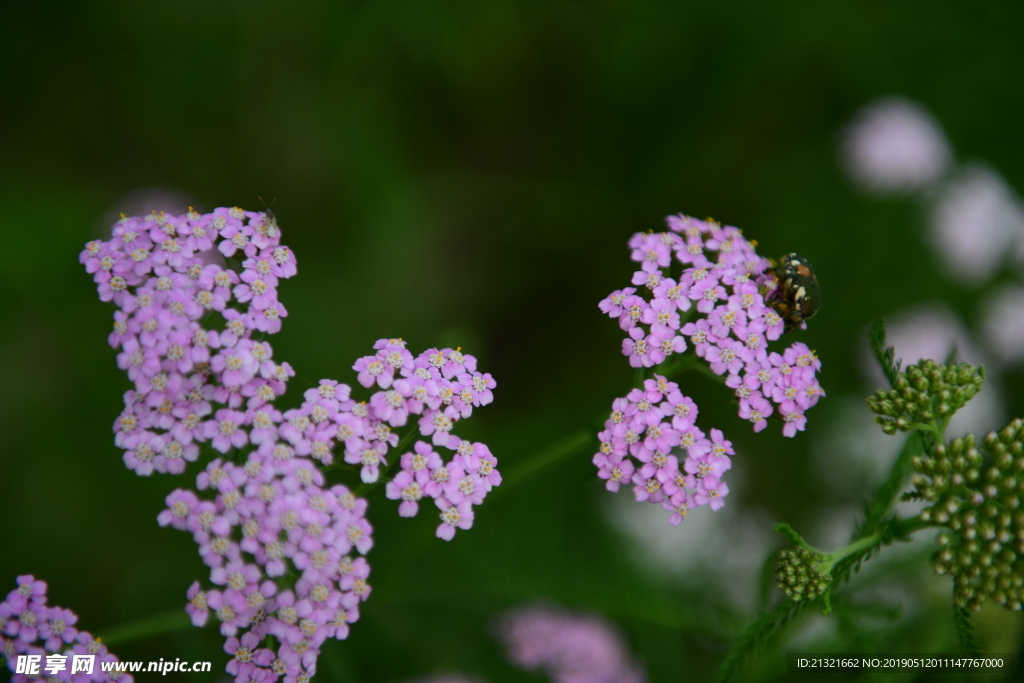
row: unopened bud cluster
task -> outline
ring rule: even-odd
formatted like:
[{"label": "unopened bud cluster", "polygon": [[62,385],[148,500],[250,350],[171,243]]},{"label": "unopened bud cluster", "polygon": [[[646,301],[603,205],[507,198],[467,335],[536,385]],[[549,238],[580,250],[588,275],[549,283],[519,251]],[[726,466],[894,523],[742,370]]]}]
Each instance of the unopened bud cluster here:
[{"label": "unopened bud cluster", "polygon": [[983,448],[992,457],[984,457],[976,446],[973,435],[934,448],[930,457],[915,458],[913,483],[922,497],[933,504],[921,513],[922,519],[948,528],[938,539],[940,548],[932,558],[936,573],[953,575],[956,605],[977,612],[985,600],[990,598],[1009,609],[1020,610],[1024,599],[1024,512],[1020,504],[1024,496],[1024,422],[1017,418],[998,433],[992,432],[984,439]]},{"label": "unopened bud cluster", "polygon": [[978,367],[965,363],[954,365],[940,365],[933,360],[924,360],[918,365],[911,365],[903,372],[898,373],[894,388],[890,390],[880,390],[866,401],[877,416],[876,420],[887,434],[892,435],[899,431],[909,431],[921,424],[944,423],[980,391],[983,383],[983,373]]},{"label": "unopened bud cluster", "polygon": [[784,550],[779,553],[776,565],[776,577],[780,590],[789,598],[796,601],[817,599],[828,587],[832,580],[831,574],[824,570],[826,557],[820,553],[804,547],[798,547],[794,550]]}]

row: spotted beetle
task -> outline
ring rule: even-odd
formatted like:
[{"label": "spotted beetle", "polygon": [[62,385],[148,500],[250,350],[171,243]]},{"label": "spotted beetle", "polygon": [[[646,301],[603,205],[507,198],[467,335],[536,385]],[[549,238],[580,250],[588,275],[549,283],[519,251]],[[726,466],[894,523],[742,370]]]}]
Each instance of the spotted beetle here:
[{"label": "spotted beetle", "polygon": [[796,253],[790,253],[779,259],[778,263],[766,271],[774,281],[764,294],[768,305],[772,307],[785,321],[785,333],[802,328],[804,321],[814,316],[821,305],[821,292],[813,268],[805,258]]}]

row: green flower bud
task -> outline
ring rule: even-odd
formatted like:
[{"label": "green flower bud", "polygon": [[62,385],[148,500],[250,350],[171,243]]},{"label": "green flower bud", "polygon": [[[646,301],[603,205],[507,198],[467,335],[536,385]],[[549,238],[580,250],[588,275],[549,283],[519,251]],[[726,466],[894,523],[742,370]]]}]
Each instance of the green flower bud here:
[{"label": "green flower bud", "polygon": [[797,601],[806,600],[813,600],[820,596],[828,587],[832,580],[831,574],[823,573],[821,567],[825,559],[824,555],[803,547],[798,547],[793,550],[784,550],[779,553],[776,565],[776,577],[779,588],[789,598]]},{"label": "green flower bud", "polygon": [[983,458],[979,450],[973,447],[973,445],[966,450],[966,457],[968,461],[973,467],[977,468],[981,466],[983,462]]}]

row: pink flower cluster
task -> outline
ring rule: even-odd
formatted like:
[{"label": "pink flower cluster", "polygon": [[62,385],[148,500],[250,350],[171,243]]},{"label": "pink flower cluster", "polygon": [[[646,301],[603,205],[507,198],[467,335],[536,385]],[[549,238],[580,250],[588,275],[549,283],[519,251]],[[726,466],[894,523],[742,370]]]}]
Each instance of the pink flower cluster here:
[{"label": "pink flower cluster", "polygon": [[[110,345],[121,350],[117,360],[136,386],[125,394],[126,408],[114,425],[116,444],[125,450],[125,464],[142,476],[157,472],[179,473],[199,456],[201,443],[232,459],[215,459],[196,479],[206,498],[181,488],[170,495],[158,523],[191,532],[217,589],[202,591],[198,582],[190,588],[188,609],[195,625],[203,625],[212,609],[228,639],[224,648],[234,656],[227,669],[240,681],[302,680],[314,674],[319,647],[328,637],[345,638],[358,615],[357,605],[370,594],[367,562],[348,553],[366,553],[372,545],[371,527],[364,517],[366,504],[341,485],[327,488],[322,472],[310,458],[329,464],[335,431],[324,423],[356,408],[347,386],[326,380],[306,393],[304,405],[283,415],[273,405],[294,372],[287,363],[275,364],[269,343],[252,339],[254,332],[276,333],[286,312],[276,293],[278,281],[296,274],[294,254],[279,243],[281,233],[271,215],[223,208],[208,214],[165,215],[122,219],[114,227],[111,241],[88,243],[80,259],[97,281],[100,297],[118,305]],[[218,256],[240,260],[240,272],[216,264]],[[280,642],[277,652],[256,646],[268,635]],[[243,465],[237,449],[250,448]]]},{"label": "pink flower cluster", "polygon": [[[438,536],[450,540],[456,527],[469,528],[473,518],[470,506],[481,501],[491,483],[500,481],[486,446],[461,440],[450,433],[451,423],[470,412],[473,406],[490,402],[493,379],[475,373],[475,359],[453,350],[431,350],[414,359],[400,339],[378,341],[378,355],[388,367],[409,369],[409,379],[398,379],[382,369],[368,385],[381,381],[387,387],[362,403],[350,399],[350,387],[327,379],[305,393],[302,406],[282,414],[266,405],[246,428],[252,448],[244,465],[216,459],[197,477],[197,489],[210,492],[205,501],[192,491],[178,490],[171,494],[158,522],[192,533],[217,589],[202,591],[198,582],[190,588],[188,610],[197,626],[203,625],[213,609],[227,638],[226,650],[235,657],[227,669],[240,681],[294,680],[313,674],[320,647],[327,638],[347,639],[350,624],[359,619],[358,604],[369,596],[368,565],[363,558],[352,559],[350,552],[366,553],[372,546],[371,529],[364,517],[366,503],[341,485],[326,488],[323,473],[313,460],[330,465],[335,444],[344,448],[346,463],[359,466],[363,482],[377,482],[389,451],[401,445],[393,428],[405,427],[410,414],[425,416],[408,430],[407,440],[420,433],[460,453],[446,466],[427,444],[417,442],[414,453],[402,455],[403,463],[422,458],[431,483],[422,487],[442,509]],[[281,644],[277,651],[256,647],[270,634]],[[415,505],[405,484],[399,488],[404,506]],[[376,367],[364,357],[354,365],[359,372]],[[446,410],[457,410],[444,428],[437,427]],[[444,376],[464,378],[455,383]],[[437,369],[436,379],[427,368]]]},{"label": "pink flower cluster", "polygon": [[554,683],[643,683],[646,679],[642,667],[632,661],[622,636],[609,623],[594,617],[577,615],[554,609],[541,607],[531,607],[517,610],[505,615],[499,626],[499,635],[507,647],[511,661],[524,669],[545,672]]},{"label": "pink flower cluster", "polygon": [[[601,311],[618,320],[621,328],[630,334],[621,347],[633,367],[651,367],[661,364],[669,355],[685,351],[688,346],[718,375],[727,375],[726,384],[734,390],[739,402],[739,416],[752,422],[755,431],[761,431],[776,411],[784,423],[784,435],[791,437],[806,427],[805,413],[825,394],[815,377],[821,362],[803,343],[793,343],[783,354],[768,351],[768,343],[780,338],[786,323],[770,304],[780,294],[768,260],[756,253],[754,244],[743,237],[739,229],[683,216],[668,216],[668,232],[635,234],[629,242],[632,260],[642,264],[631,280],[635,286],[615,291],[599,304]],[[674,265],[682,266],[675,278],[671,272]],[[694,310],[703,315],[691,321]]]},{"label": "pink flower cluster", "polygon": [[[365,517],[366,502],[341,485],[328,486],[323,471],[334,464],[334,447],[343,447],[345,464],[358,467],[364,483],[379,481],[390,451],[408,445],[416,435],[431,437],[433,445],[458,452],[447,464],[422,441],[401,458],[402,470],[388,486],[389,497],[401,498],[400,515],[414,515],[421,495],[433,497],[441,511],[437,535],[447,540],[473,523],[472,509],[501,478],[485,445],[465,441],[450,433],[455,422],[493,400],[494,378],[476,371],[476,358],[453,349],[431,349],[414,358],[401,339],[379,339],[375,354],[361,359],[353,366],[363,387],[380,387],[366,402],[352,399],[350,386],[326,379],[305,392],[302,406],[282,413],[273,404],[294,372],[287,363],[274,363],[269,343],[252,339],[254,332],[275,333],[286,311],[275,296],[278,279],[296,274],[292,252],[279,244],[280,232],[272,216],[219,208],[211,214],[121,219],[108,242],[90,242],[80,258],[98,282],[101,299],[112,299],[118,308],[110,341],[135,387],[124,395],[126,407],[114,426],[116,444],[125,450],[124,462],[139,474],[182,472],[204,445],[227,457],[214,459],[197,478],[197,492],[179,489],[169,495],[158,523],[192,533],[215,588],[204,592],[197,581],[188,592],[192,622],[201,627],[213,610],[227,639],[225,649],[235,657],[227,668],[240,681],[306,680],[315,673],[319,648],[327,638],[344,639],[359,616],[358,604],[369,596],[369,565],[351,552],[366,553],[372,546],[371,528]],[[214,247],[224,257],[241,259],[240,273],[208,261]],[[421,416],[400,437],[394,430],[406,427],[410,416]],[[280,643],[276,651],[265,646],[268,636]]]},{"label": "pink flower cluster", "polygon": [[[254,331],[279,332],[286,310],[277,299],[277,282],[297,273],[292,250],[279,244],[280,230],[265,214],[220,208],[209,214],[190,213],[177,217],[163,214],[121,219],[114,227],[111,240],[89,242],[79,258],[96,281],[101,299],[117,305],[109,344],[120,351],[116,360],[136,386],[125,394],[125,409],[114,424],[115,443],[124,450],[125,464],[142,476],[157,472],[182,473],[188,461],[197,460],[202,442],[222,453],[249,444],[248,425],[261,422],[270,410],[266,406],[284,391],[287,380],[295,373],[287,363],[274,363],[269,344],[251,339]],[[240,260],[240,273],[209,261],[222,256]]]},{"label": "pink flower cluster", "polygon": [[[418,514],[419,502],[424,496],[432,498],[440,511],[441,522],[435,535],[451,541],[457,528],[470,529],[474,518],[472,507],[480,504],[491,489],[502,482],[496,459],[485,444],[461,439],[452,433],[455,422],[471,415],[474,408],[492,403],[495,382],[490,374],[477,372],[475,358],[456,349],[430,349],[413,358],[401,340],[384,340],[375,343],[376,354],[359,359],[353,367],[359,374],[358,379],[363,386],[381,388],[369,400],[367,420],[359,424],[351,422],[346,441],[346,462],[361,465],[361,476],[367,483],[378,479],[378,463],[383,463],[388,443],[395,446],[399,439],[390,429],[404,426],[411,416],[420,416],[409,435],[431,436],[431,444],[417,440],[412,451],[400,456],[400,472],[385,486],[388,499],[401,500],[398,513],[405,518]],[[442,447],[457,452],[448,463],[433,448]],[[377,445],[361,439],[377,437]]]},{"label": "pink flower cluster", "polygon": [[[729,456],[734,453],[730,441],[725,440],[720,430],[712,429],[709,438],[695,424],[699,409],[692,399],[682,394],[677,384],[655,374],[654,379],[645,380],[643,389],[635,389],[624,398],[616,399],[604,430],[598,434],[600,449],[593,460],[609,491],[617,492],[622,484],[632,483],[636,501],[658,504],[671,513],[667,521],[677,526],[691,508],[707,505],[713,510],[720,510],[730,489],[721,477],[732,467]],[[671,451],[681,447],[687,454],[683,462]]]},{"label": "pink flower cluster", "polygon": [[[288,446],[281,444],[271,452],[251,451],[244,466],[215,459],[198,478],[198,488],[214,496],[213,500],[203,499],[191,491],[178,489],[167,497],[167,507],[158,517],[159,523],[192,533],[215,589],[204,591],[196,581],[188,591],[188,611],[196,627],[205,625],[211,609],[219,621],[221,634],[227,637],[225,650],[235,657],[226,668],[239,681],[298,681],[314,674],[320,647],[327,638],[345,639],[359,615],[358,604],[370,595],[368,563],[351,552],[366,553],[372,546],[371,528],[364,516],[367,503],[339,484],[326,489],[322,472],[308,460],[295,457]],[[261,646],[270,635],[280,644],[276,651]]]},{"label": "pink flower cluster", "polygon": [[[29,575],[17,577],[18,587],[9,593],[0,605],[0,648],[11,673],[13,683],[22,683],[30,681],[68,681],[74,683],[96,683],[110,681],[130,683],[134,678],[126,673],[101,671],[102,663],[119,661],[100,641],[87,632],[76,629],[77,616],[68,609],[46,605],[47,584]],[[18,654],[41,656],[38,675],[15,674]],[[73,672],[73,655],[95,655],[92,673]]]}]

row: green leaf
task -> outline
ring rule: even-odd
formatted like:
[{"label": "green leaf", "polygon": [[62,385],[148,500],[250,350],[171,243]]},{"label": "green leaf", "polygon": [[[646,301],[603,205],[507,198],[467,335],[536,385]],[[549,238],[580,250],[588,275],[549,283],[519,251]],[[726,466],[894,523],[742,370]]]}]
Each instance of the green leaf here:
[{"label": "green leaf", "polygon": [[782,601],[773,609],[763,613],[738,637],[722,665],[717,679],[719,683],[725,683],[731,680],[742,665],[750,658],[765,647],[769,638],[801,614],[810,602],[797,602],[787,598]]},{"label": "green leaf", "polygon": [[970,617],[970,613],[965,608],[957,607],[954,603],[953,613],[958,637],[963,648],[972,656],[981,656],[981,651],[977,643],[974,638],[974,627]]},{"label": "green leaf", "polygon": [[943,364],[949,366],[953,366],[958,365],[959,349],[956,343],[954,342],[951,347],[949,352]]},{"label": "green leaf", "polygon": [[779,523],[774,526],[774,531],[785,536],[793,543],[802,547],[809,548],[809,547],[802,537],[789,525],[785,523]]},{"label": "green leaf", "polygon": [[773,553],[769,553],[766,557],[762,565],[759,587],[760,609],[763,610],[769,606],[774,587],[776,583],[775,571],[777,560],[777,555]]},{"label": "green leaf", "polygon": [[889,545],[896,541],[904,541],[909,540],[911,534],[920,529],[931,525],[931,523],[922,521],[919,517],[904,519],[894,515],[889,515],[882,518],[877,525],[877,529],[870,535],[860,532],[856,539],[848,548],[854,546],[860,546],[857,551],[837,561],[832,568],[831,573],[835,580],[829,590],[834,590],[840,585],[850,580],[852,573],[858,572],[864,562],[869,560],[880,551],[882,547]]},{"label": "green leaf", "polygon": [[892,347],[887,345],[887,338],[884,319],[879,319],[873,325],[870,332],[870,337],[873,350],[878,361],[891,386],[895,387],[896,377],[900,370],[902,360],[895,360],[895,351]]}]

